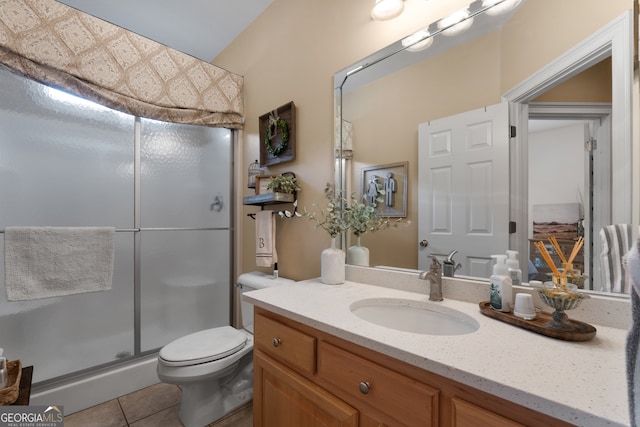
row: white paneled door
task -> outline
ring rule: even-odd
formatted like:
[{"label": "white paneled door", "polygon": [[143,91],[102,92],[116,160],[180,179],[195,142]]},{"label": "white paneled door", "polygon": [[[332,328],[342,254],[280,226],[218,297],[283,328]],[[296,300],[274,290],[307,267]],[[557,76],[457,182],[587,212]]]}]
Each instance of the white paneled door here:
[{"label": "white paneled door", "polygon": [[420,124],[419,129],[419,240],[425,240],[430,244],[419,248],[419,269],[428,269],[429,263],[428,255],[436,255],[441,259],[454,250],[459,251],[453,259],[463,267],[455,274],[482,277],[488,277],[491,273],[491,254],[504,254],[508,246],[509,198],[509,137],[508,106],[507,102]]}]

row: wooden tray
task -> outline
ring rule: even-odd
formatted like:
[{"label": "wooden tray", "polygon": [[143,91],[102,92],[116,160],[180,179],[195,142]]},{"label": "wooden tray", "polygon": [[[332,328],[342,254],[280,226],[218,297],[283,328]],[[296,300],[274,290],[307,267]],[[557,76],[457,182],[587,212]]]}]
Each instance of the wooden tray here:
[{"label": "wooden tray", "polygon": [[16,401],[20,393],[19,387],[21,378],[22,368],[20,360],[13,361],[7,361],[8,377],[7,387],[3,389],[0,389],[0,405],[9,405]]},{"label": "wooden tray", "polygon": [[547,336],[558,339],[570,341],[587,341],[592,339],[596,334],[596,328],[586,323],[569,319],[568,324],[571,330],[560,330],[549,327],[545,325],[548,321],[552,323],[553,319],[550,313],[542,312],[538,313],[536,319],[530,320],[526,320],[518,317],[511,313],[506,313],[495,310],[491,307],[489,301],[484,301],[479,303],[480,310],[482,314],[519,327]]}]

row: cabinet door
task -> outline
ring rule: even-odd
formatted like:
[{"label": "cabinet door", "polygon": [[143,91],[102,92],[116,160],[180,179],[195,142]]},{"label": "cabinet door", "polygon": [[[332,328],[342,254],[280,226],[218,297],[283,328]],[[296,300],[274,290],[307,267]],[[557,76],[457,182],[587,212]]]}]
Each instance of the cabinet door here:
[{"label": "cabinet door", "polygon": [[484,427],[488,426],[497,427],[525,427],[524,425],[516,422],[490,411],[457,398],[451,399],[451,427]]},{"label": "cabinet door", "polygon": [[259,351],[254,351],[254,427],[313,427],[317,426],[336,427],[358,427],[358,411],[293,371],[276,362],[264,355]]}]

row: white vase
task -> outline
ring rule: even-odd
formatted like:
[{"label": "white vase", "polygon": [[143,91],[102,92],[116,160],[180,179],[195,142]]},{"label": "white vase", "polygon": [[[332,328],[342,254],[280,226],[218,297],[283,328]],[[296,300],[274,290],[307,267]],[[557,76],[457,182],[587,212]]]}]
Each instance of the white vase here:
[{"label": "white vase", "polygon": [[356,245],[349,247],[347,251],[347,264],[352,265],[365,266],[369,267],[369,249],[365,247],[361,246],[360,240],[361,236],[359,234],[356,238]]},{"label": "white vase", "polygon": [[335,238],[331,238],[331,247],[322,251],[321,256],[321,281],[325,284],[334,285],[344,283],[345,279],[345,254],[343,250],[336,248],[335,242]]}]

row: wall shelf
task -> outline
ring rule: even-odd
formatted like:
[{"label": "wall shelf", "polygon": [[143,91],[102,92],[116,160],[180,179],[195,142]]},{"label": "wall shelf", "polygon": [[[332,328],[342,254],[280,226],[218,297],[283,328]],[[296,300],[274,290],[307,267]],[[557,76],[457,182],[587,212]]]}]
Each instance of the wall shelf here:
[{"label": "wall shelf", "polygon": [[273,192],[275,193],[269,193],[261,194],[253,196],[248,196],[243,198],[243,205],[248,205],[261,206],[288,203],[293,203],[295,199],[295,195],[287,193]]}]

